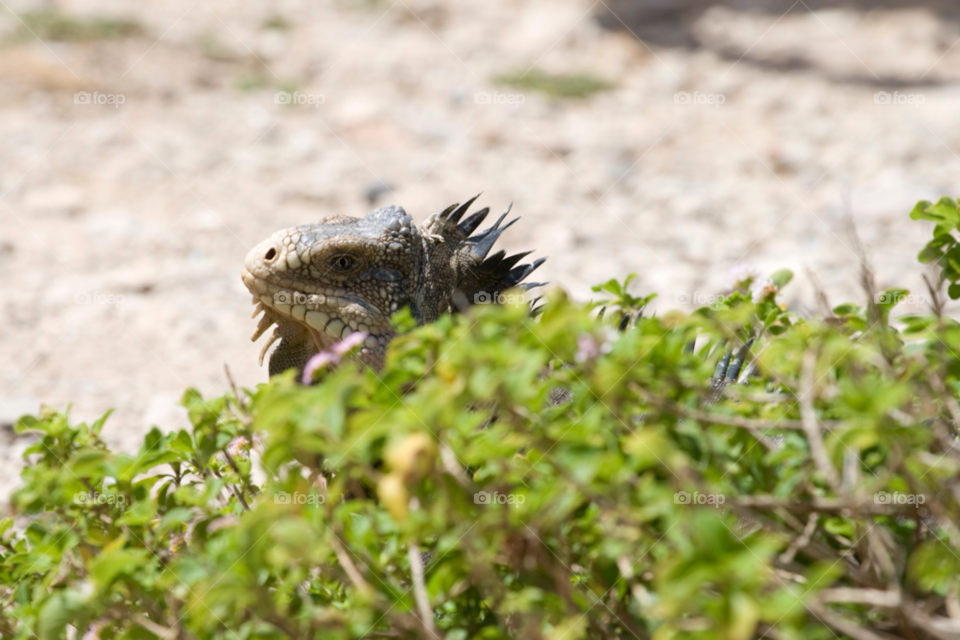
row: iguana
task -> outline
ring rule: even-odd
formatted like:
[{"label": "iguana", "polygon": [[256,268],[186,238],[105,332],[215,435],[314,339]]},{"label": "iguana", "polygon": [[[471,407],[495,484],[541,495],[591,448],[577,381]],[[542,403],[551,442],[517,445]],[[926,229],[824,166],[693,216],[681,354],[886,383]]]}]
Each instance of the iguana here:
[{"label": "iguana", "polygon": [[513,205],[488,229],[474,233],[489,213],[489,206],[463,218],[479,194],[462,204],[457,203],[431,215],[419,228],[401,206],[392,205],[375,209],[362,218],[334,214],[313,223],[278,231],[252,249],[247,255],[241,276],[256,305],[253,317],[263,312],[252,341],[277,325],[260,355],[260,364],[273,342],[281,341],[268,360],[270,376],[294,367],[301,373],[310,357],[359,330],[368,335],[358,357],[373,368],[382,367],[388,342],[395,336],[389,317],[405,306],[420,324],[432,322],[445,313],[460,311],[477,302],[496,301],[501,291],[520,285],[526,290],[542,283],[521,283],[546,260],[542,257],[528,264],[518,264],[530,251],[507,256],[502,250],[488,256],[495,242],[519,217],[501,226]]}]

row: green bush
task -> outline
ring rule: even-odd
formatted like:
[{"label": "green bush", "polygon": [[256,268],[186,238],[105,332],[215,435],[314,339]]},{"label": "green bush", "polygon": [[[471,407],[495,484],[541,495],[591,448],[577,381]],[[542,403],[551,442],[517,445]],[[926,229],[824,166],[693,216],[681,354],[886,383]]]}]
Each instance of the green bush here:
[{"label": "green bush", "polygon": [[[12,503],[19,517],[0,524],[0,636],[63,638],[69,624],[86,638],[627,638],[943,638],[957,635],[960,534],[957,437],[960,414],[960,324],[938,314],[907,316],[898,330],[887,319],[904,290],[886,291],[861,306],[841,305],[827,318],[805,321],[777,304],[777,292],[791,277],[780,271],[768,282],[744,282],[720,304],[693,312],[632,319],[649,298],[634,298],[616,280],[596,288],[608,296],[602,319],[555,292],[536,321],[524,307],[481,306],[406,333],[393,342],[383,371],[343,364],[312,387],[299,386],[288,372],[255,389],[209,399],[190,389],[183,397],[193,429],[164,434],[153,429],[135,456],[109,452],[99,435],[106,419],[71,427],[66,414],[49,409],[21,419],[16,429],[37,434]],[[741,384],[722,385],[714,376],[716,363],[732,351],[747,358]]]}]

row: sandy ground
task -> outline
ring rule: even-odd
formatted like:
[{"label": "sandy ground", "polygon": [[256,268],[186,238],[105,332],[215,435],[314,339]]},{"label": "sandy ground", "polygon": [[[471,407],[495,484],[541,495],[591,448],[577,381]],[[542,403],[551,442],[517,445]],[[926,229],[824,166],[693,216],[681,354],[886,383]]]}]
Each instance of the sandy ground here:
[{"label": "sandy ground", "polygon": [[[115,407],[104,433],[113,446],[134,450],[151,424],[168,430],[187,424],[177,399],[187,385],[215,395],[225,391],[224,363],[244,387],[267,379],[251,341],[250,299],[238,277],[245,252],[270,232],[334,213],[362,216],[370,207],[365,192],[380,181],[391,186],[376,203],[398,203],[418,219],[478,192],[496,210],[511,202],[524,219],[501,240],[507,249],[534,249],[550,258],[538,275],[586,299],[591,284],[637,271],[636,292],[659,291],[659,306],[692,309],[684,299],[724,290],[730,267],[746,260],[765,273],[786,266],[799,274],[785,298],[797,309],[814,309],[806,268],[815,271],[834,302],[857,296],[858,260],[843,229],[848,213],[856,221],[880,286],[902,285],[921,293],[917,253],[929,229],[907,218],[915,200],[960,192],[960,25],[927,9],[877,10],[834,9],[749,13],[713,6],[688,26],[701,46],[674,47],[641,41],[626,28],[604,30],[595,16],[619,5],[572,0],[386,0],[250,3],[204,0],[137,4],[75,0],[56,5],[72,16],[119,16],[137,20],[144,32],[119,39],[53,42],[26,33],[18,17],[42,5],[12,3],[0,16],[0,354],[0,424],[45,404],[71,408],[75,420],[90,420]],[[551,73],[587,73],[617,85],[585,99],[559,99],[494,81],[499,75],[535,68]],[[14,481],[25,440],[7,430],[0,434],[0,488]],[[297,91],[306,104],[276,104],[279,90]],[[78,92],[88,92],[91,103],[76,103]]]}]

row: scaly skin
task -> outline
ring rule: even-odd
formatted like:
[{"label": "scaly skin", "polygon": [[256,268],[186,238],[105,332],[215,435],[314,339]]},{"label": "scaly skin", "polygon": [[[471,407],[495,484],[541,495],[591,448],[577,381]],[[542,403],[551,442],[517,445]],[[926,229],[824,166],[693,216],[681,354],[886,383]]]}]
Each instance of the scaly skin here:
[{"label": "scaly skin", "polygon": [[[278,231],[252,249],[246,257],[242,277],[257,306],[254,316],[264,312],[252,340],[256,340],[273,325],[277,326],[261,353],[261,360],[274,341],[281,340],[268,361],[270,376],[295,367],[301,374],[309,357],[358,330],[369,334],[358,356],[375,369],[382,367],[388,342],[395,335],[388,318],[399,309],[407,306],[420,324],[434,321],[444,313],[462,310],[484,295],[493,301],[502,290],[519,285],[544,259],[517,266],[526,253],[506,257],[503,251],[487,256],[496,239],[512,222],[500,227],[508,209],[492,228],[473,234],[489,212],[488,207],[460,221],[476,197],[461,206],[457,204],[433,215],[419,228],[402,208],[393,205],[371,211],[363,218],[333,215],[318,222]],[[535,283],[522,285],[525,290],[539,285]]]}]

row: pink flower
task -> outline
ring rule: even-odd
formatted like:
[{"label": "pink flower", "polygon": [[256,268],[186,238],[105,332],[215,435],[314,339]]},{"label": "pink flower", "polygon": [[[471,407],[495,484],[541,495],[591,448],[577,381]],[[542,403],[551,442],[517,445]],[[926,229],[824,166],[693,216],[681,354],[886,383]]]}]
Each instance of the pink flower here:
[{"label": "pink flower", "polygon": [[310,358],[305,367],[302,382],[306,385],[312,384],[315,372],[319,371],[325,368],[334,366],[340,362],[340,356],[334,353],[327,351],[321,351]]},{"label": "pink flower", "polygon": [[312,384],[316,373],[325,369],[334,367],[340,363],[341,359],[358,347],[362,346],[369,334],[365,332],[353,332],[346,338],[332,345],[329,350],[321,351],[310,358],[305,367],[302,379],[303,384],[308,385]]},{"label": "pink flower", "polygon": [[729,280],[729,285],[731,289],[735,290],[743,286],[748,286],[759,277],[759,272],[753,266],[748,263],[743,262],[735,265],[730,269],[728,274]]},{"label": "pink flower", "polygon": [[594,336],[588,333],[583,333],[578,336],[577,341],[578,348],[574,358],[576,362],[581,363],[598,358],[601,352],[600,346]]},{"label": "pink flower", "polygon": [[346,338],[339,342],[334,344],[331,348],[333,352],[340,356],[344,356],[357,347],[363,345],[369,334],[365,332],[353,332]]},{"label": "pink flower", "polygon": [[236,457],[241,455],[246,458],[247,448],[249,441],[244,436],[240,436],[233,439],[228,445],[227,449],[231,456]]}]

